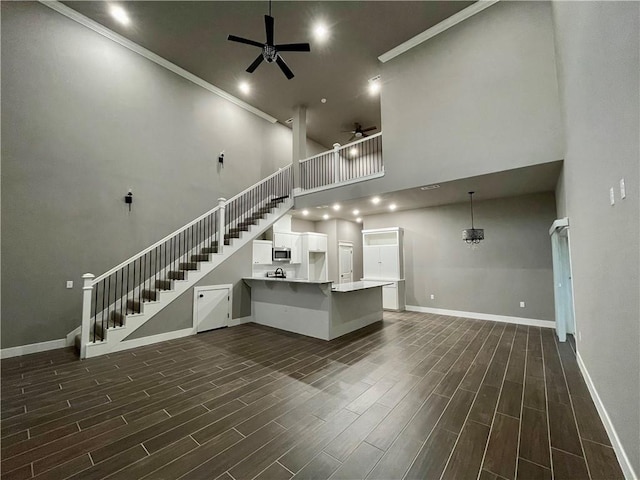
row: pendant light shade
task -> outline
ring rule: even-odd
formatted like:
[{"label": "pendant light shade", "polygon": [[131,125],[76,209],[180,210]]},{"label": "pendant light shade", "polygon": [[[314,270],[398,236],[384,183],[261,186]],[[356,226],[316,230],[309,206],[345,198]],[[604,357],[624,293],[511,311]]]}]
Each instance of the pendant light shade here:
[{"label": "pendant light shade", "polygon": [[484,229],[475,229],[473,221],[473,197],[472,197],[475,192],[471,191],[472,192],[468,192],[470,197],[471,221],[471,229],[464,229],[462,233],[462,237],[464,241],[468,244],[472,245],[476,245],[480,243],[480,241],[484,240]]}]

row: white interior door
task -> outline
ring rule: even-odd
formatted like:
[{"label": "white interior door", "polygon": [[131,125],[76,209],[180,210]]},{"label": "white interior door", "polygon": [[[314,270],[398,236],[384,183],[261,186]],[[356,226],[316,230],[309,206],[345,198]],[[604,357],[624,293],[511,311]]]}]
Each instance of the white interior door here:
[{"label": "white interior door", "polygon": [[339,283],[349,283],[353,282],[353,245],[349,243],[345,243],[339,242]]},{"label": "white interior door", "polygon": [[231,286],[196,287],[194,290],[194,322],[198,333],[209,330],[228,326],[231,315]]},{"label": "white interior door", "polygon": [[554,230],[551,235],[554,285],[554,296],[556,320],[556,330],[559,341],[563,342],[566,341],[566,333],[575,334],[575,318],[573,306],[572,276],[571,271],[568,238],[568,227],[562,227]]}]

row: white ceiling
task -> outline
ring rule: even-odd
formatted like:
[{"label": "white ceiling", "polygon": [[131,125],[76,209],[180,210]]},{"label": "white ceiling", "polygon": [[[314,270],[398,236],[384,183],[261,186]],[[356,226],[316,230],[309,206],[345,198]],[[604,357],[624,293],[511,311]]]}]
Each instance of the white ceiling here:
[{"label": "white ceiling", "polygon": [[[353,129],[353,122],[359,122],[365,127],[374,125],[380,127],[380,96],[371,96],[366,92],[367,80],[381,73],[381,64],[377,57],[470,5],[469,1],[275,1],[272,6],[272,15],[275,19],[275,43],[310,42],[311,53],[283,53],[283,57],[296,76],[288,81],[275,65],[264,62],[252,75],[244,72],[260,51],[257,47],[226,41],[229,34],[264,42],[264,16],[268,11],[268,1],[128,1],[119,3],[127,12],[132,22],[126,27],[112,19],[108,9],[114,2],[94,1],[63,1],[64,4],[197,76],[276,118],[283,123],[292,116],[296,105],[307,105],[307,135],[328,148],[335,142],[345,143],[351,135],[341,131]],[[314,24],[320,18],[330,27],[330,38],[322,44],[314,40],[311,31]],[[245,96],[237,88],[243,79],[251,84],[252,92]]]}]

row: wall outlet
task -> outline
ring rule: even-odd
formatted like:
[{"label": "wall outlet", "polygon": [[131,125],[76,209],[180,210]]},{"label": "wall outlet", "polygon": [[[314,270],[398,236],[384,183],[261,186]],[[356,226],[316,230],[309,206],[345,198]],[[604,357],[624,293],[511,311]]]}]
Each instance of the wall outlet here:
[{"label": "wall outlet", "polygon": [[435,295],[433,294],[431,294],[430,297],[431,300],[434,300],[435,299]]},{"label": "wall outlet", "polygon": [[581,338],[581,333],[579,330],[578,335],[578,340],[580,343],[582,339]]},{"label": "wall outlet", "polygon": [[620,191],[620,199],[624,199],[626,196],[626,191],[624,178],[622,178],[619,183]]},{"label": "wall outlet", "polygon": [[614,189],[615,188],[611,187],[609,193],[610,200],[610,204],[611,206],[615,205],[615,196]]},{"label": "wall outlet", "polygon": [[66,281],[66,288],[68,289],[72,289],[73,287],[73,281]]},{"label": "wall outlet", "polygon": [[525,303],[526,302],[522,301],[520,303],[520,308],[525,308]]}]

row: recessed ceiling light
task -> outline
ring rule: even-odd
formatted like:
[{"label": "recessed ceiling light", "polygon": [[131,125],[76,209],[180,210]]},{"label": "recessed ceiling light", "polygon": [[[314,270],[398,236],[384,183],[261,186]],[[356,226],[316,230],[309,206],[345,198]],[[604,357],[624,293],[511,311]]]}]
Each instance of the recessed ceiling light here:
[{"label": "recessed ceiling light", "polygon": [[360,213],[358,209],[354,209],[353,211],[353,215],[357,215],[356,216],[360,214],[358,213]]},{"label": "recessed ceiling light", "polygon": [[378,204],[379,204],[381,200],[380,197],[376,196],[377,197],[373,197],[371,200],[372,203],[377,205]]},{"label": "recessed ceiling light", "polygon": [[430,190],[440,188],[440,185],[438,184],[432,184],[434,185],[429,185],[421,187],[420,186],[420,190],[427,191],[425,190]]},{"label": "recessed ceiling light", "polygon": [[328,214],[324,214],[322,218],[325,220],[328,220],[329,219],[329,215]]},{"label": "recessed ceiling light", "polygon": [[352,147],[349,151],[350,155],[353,157],[357,155],[358,153],[358,149],[354,147]]},{"label": "recessed ceiling light", "polygon": [[327,40],[329,36],[329,30],[325,23],[321,22],[317,22],[313,28],[313,34],[316,41],[323,42]]},{"label": "recessed ceiling light", "polygon": [[286,124],[290,124],[293,123],[293,118],[290,118],[286,120],[285,121]]},{"label": "recessed ceiling light", "polygon": [[397,204],[392,204],[388,206],[389,210],[393,211],[397,208],[396,205]]},{"label": "recessed ceiling light", "polygon": [[307,216],[309,213],[309,211],[305,209],[305,210],[302,211],[302,215]]},{"label": "recessed ceiling light", "polygon": [[339,211],[341,207],[339,204],[334,204],[332,207],[334,211]]},{"label": "recessed ceiling light", "polygon": [[362,223],[362,219],[363,218],[360,217],[356,218],[356,222],[360,223],[361,221]]},{"label": "recessed ceiling light", "polygon": [[370,94],[371,95],[375,95],[379,93],[381,88],[381,79],[380,75],[378,75],[368,80],[368,90]]},{"label": "recessed ceiling light", "polygon": [[327,101],[327,99],[325,98],[321,98],[321,103],[325,104]]},{"label": "recessed ceiling light", "polygon": [[110,14],[120,23],[124,25],[128,25],[130,23],[130,19],[128,15],[124,9],[120,6],[116,5],[112,5],[110,8]]},{"label": "recessed ceiling light", "polygon": [[249,84],[246,82],[242,82],[239,84],[239,88],[241,92],[245,94],[249,94],[251,89]]}]

